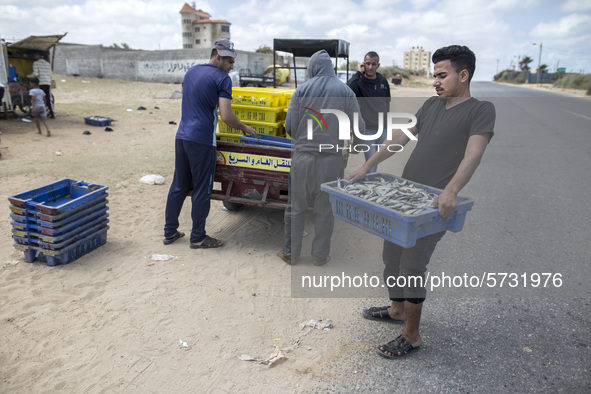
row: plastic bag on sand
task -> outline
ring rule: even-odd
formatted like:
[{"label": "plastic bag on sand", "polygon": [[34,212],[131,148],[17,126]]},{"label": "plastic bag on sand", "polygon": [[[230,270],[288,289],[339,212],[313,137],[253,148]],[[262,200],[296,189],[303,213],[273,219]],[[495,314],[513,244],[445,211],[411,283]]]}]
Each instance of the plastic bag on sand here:
[{"label": "plastic bag on sand", "polygon": [[263,367],[267,368],[271,367],[273,363],[287,358],[284,352],[278,347],[276,347],[272,354],[266,358],[257,358],[244,354],[237,356],[239,360],[244,361],[254,361],[259,364],[263,364]]},{"label": "plastic bag on sand", "polygon": [[152,185],[157,184],[159,185],[164,183],[165,179],[165,178],[159,175],[150,174],[152,175],[147,175],[142,177],[139,181],[145,184],[149,184]]},{"label": "plastic bag on sand", "polygon": [[166,261],[171,260],[175,258],[176,257],[172,255],[158,254],[153,254],[151,257],[152,260],[157,261]]}]

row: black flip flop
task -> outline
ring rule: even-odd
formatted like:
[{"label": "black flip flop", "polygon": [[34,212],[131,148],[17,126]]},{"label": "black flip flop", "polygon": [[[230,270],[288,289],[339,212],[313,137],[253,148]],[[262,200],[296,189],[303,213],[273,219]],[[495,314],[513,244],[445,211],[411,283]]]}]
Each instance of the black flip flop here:
[{"label": "black flip flop", "polygon": [[222,246],[223,246],[223,241],[207,236],[206,236],[205,240],[199,245],[191,243],[190,246],[191,249],[197,249],[218,248]]},{"label": "black flip flop", "polygon": [[166,245],[172,244],[173,243],[177,240],[185,236],[186,235],[182,232],[177,231],[172,237],[166,237],[163,239],[163,243]]},{"label": "black flip flop", "polygon": [[[415,347],[411,344],[401,335],[384,345],[378,346],[377,349],[377,353],[381,356],[388,359],[397,359],[407,355],[414,350],[419,350],[420,346]],[[385,354],[386,351],[392,353],[391,355]],[[380,349],[384,347],[384,350]]]},{"label": "black flip flop", "polygon": [[406,321],[391,318],[387,310],[390,306],[385,306],[381,307],[373,307],[363,310],[363,317],[370,320],[381,321],[389,323],[403,324]]}]

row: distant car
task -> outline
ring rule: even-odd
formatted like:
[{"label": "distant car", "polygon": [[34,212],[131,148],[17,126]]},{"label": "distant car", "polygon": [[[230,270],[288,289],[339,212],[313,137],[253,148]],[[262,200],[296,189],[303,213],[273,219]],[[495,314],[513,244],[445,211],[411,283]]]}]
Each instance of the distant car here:
[{"label": "distant car", "polygon": [[347,83],[348,79],[350,79],[353,75],[356,72],[354,71],[349,71],[348,76],[347,78],[347,71],[345,70],[337,70],[337,76],[342,82]]}]

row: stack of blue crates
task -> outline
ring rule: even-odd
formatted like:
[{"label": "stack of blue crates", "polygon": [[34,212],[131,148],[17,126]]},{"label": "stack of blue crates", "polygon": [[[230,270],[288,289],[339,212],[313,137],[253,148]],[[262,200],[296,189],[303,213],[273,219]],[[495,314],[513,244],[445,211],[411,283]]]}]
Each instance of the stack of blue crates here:
[{"label": "stack of blue crates", "polygon": [[9,197],[12,230],[15,248],[24,252],[26,262],[42,261],[51,266],[67,264],[106,243],[108,226],[107,186],[87,183],[68,178],[45,186]]}]

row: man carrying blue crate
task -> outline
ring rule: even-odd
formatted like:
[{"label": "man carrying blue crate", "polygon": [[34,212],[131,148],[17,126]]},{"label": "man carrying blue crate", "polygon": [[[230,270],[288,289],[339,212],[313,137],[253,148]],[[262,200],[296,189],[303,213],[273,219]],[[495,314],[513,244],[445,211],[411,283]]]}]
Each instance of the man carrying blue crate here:
[{"label": "man carrying blue crate", "polygon": [[[324,49],[311,55],[308,65],[309,80],[297,88],[292,97],[286,118],[286,130],[295,142],[289,177],[289,195],[284,217],[284,247],[277,255],[285,262],[291,265],[300,257],[307,210],[310,205],[314,209],[314,234],[311,253],[314,265],[320,266],[328,262],[334,224],[334,220],[328,194],[320,189],[320,184],[343,178],[345,163],[342,149],[345,141],[340,140],[340,118],[334,114],[342,114],[353,118],[353,114],[360,112],[354,92],[337,78],[329,55]],[[365,132],[365,123],[361,118],[358,125],[361,132]],[[349,135],[349,127],[344,134]]]},{"label": "man carrying blue crate", "polygon": [[[438,97],[429,98],[416,114],[417,125],[409,130],[418,137],[418,142],[403,170],[402,178],[444,190],[435,200],[430,207],[438,209],[439,217],[448,217],[456,210],[458,194],[471,178],[479,164],[486,148],[494,133],[495,109],[492,103],[474,99],[470,93],[470,82],[475,70],[475,55],[468,47],[453,45],[438,49],[432,56],[434,67],[434,86]],[[365,309],[362,314],[366,319],[405,324],[402,334],[386,344],[377,347],[377,351],[380,356],[391,359],[399,358],[420,347],[422,343],[419,328],[423,302],[427,292],[419,280],[408,280],[417,277],[425,279],[426,268],[437,244],[445,231],[418,239],[414,247],[405,248],[384,240],[383,259],[385,266],[383,275],[392,305]],[[352,182],[363,178],[372,167],[394,154],[387,149],[382,149],[368,160],[363,166],[349,177]],[[404,146],[410,139],[401,131],[396,131],[384,145]],[[394,281],[399,278],[407,279],[396,283],[406,283],[407,287],[396,287]]]},{"label": "man carrying blue crate", "polygon": [[183,82],[182,114],[175,140],[175,169],[173,181],[170,187],[165,210],[164,244],[171,244],[186,234],[178,231],[180,211],[188,193],[192,187],[191,201],[192,205],[192,227],[190,241],[190,247],[194,249],[205,248],[215,248],[223,246],[223,241],[206,235],[205,224],[210,208],[210,201],[216,162],[216,134],[218,108],[222,120],[231,127],[241,130],[246,134],[257,136],[254,129],[238,120],[231,108],[232,92],[232,83],[228,74],[233,68],[236,56],[232,42],[224,37],[216,41],[212,50],[209,62],[191,67],[185,75]]}]

